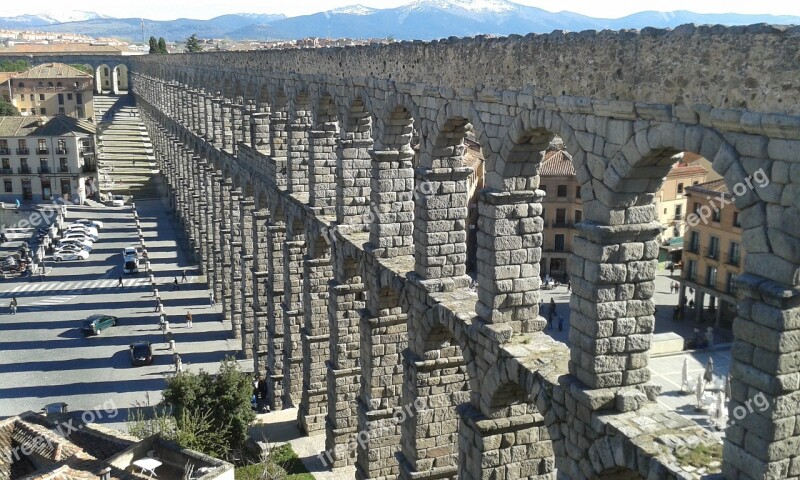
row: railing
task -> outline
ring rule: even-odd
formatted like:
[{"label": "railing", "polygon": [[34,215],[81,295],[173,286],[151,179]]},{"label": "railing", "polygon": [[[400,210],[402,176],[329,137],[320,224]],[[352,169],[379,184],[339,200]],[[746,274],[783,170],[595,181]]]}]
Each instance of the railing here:
[{"label": "railing", "polygon": [[719,258],[719,249],[717,248],[707,247],[704,254],[707,258],[718,260]]},{"label": "railing", "polygon": [[36,152],[38,153],[36,154],[47,154],[49,153],[49,149],[47,148],[37,148]]},{"label": "railing", "polygon": [[13,169],[11,168],[2,168],[2,173],[5,174],[11,174],[13,173]]},{"label": "railing", "polygon": [[19,148],[15,150],[18,155],[28,155],[29,153],[29,149],[27,148]]},{"label": "railing", "polygon": [[7,148],[3,148],[1,149],[0,150],[0,155],[8,155],[10,154],[10,150]]},{"label": "railing", "polygon": [[553,220],[552,227],[555,228],[572,228],[573,224],[572,222],[555,220],[554,222]]},{"label": "railing", "polygon": [[70,173],[70,169],[67,167],[60,167],[59,169],[59,173]]},{"label": "railing", "polygon": [[97,170],[97,166],[93,164],[84,164],[82,167],[81,171],[85,173],[92,172],[96,172]]},{"label": "railing", "polygon": [[50,174],[51,172],[52,171],[48,168],[50,167],[39,167],[38,169],[38,173],[41,174]]},{"label": "railing", "polygon": [[68,153],[68,150],[65,146],[64,148],[58,148],[56,151],[56,153],[60,155],[64,155]]},{"label": "railing", "polygon": [[698,276],[696,270],[692,271],[688,269],[686,269],[683,278],[690,281],[697,282],[698,280]]},{"label": "railing", "polygon": [[31,172],[31,171],[30,167],[22,167],[18,168],[18,173],[21,174],[30,174]]},{"label": "railing", "polygon": [[734,255],[727,254],[725,257],[725,263],[729,265],[736,266],[740,264],[741,259],[741,255],[738,254]]},{"label": "railing", "polygon": [[689,245],[685,247],[685,249],[687,252],[697,254],[699,251],[699,245],[697,244],[689,244]]}]

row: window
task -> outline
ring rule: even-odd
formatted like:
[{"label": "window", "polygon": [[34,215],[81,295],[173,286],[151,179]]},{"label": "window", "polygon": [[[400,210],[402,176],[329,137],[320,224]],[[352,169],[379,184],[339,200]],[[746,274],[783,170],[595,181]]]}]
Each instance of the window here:
[{"label": "window", "polygon": [[741,227],[739,216],[739,212],[737,211],[735,211],[733,217],[733,226],[737,227]]},{"label": "window", "polygon": [[63,105],[64,103],[64,95],[63,93],[59,93],[58,96],[58,103],[59,105]]},{"label": "window", "polygon": [[108,67],[104,67],[104,75],[107,76],[109,75],[109,69]]},{"label": "window", "polygon": [[18,148],[22,150],[28,149],[27,148],[27,143],[25,139],[19,139],[18,142]]},{"label": "window", "polygon": [[713,221],[719,223],[721,219],[721,208],[718,208],[715,206],[712,207],[713,213]]},{"label": "window", "polygon": [[31,108],[31,113],[32,115],[36,115],[37,112],[35,108]]},{"label": "window", "polygon": [[0,150],[5,151],[7,152],[9,147],[8,148],[8,144],[7,140],[3,139],[5,140],[0,140]]},{"label": "window", "polygon": [[59,161],[59,172],[62,173],[69,173],[69,169],[67,161],[67,158],[60,158]]},{"label": "window", "polygon": [[691,232],[689,247],[689,251],[694,253],[698,253],[699,241],[699,234],[696,230]]},{"label": "window", "polygon": [[56,88],[61,88],[63,86],[62,83],[63,82],[57,82],[56,86],[58,87]]},{"label": "window", "polygon": [[699,181],[695,181],[697,180],[693,181],[693,185],[698,185],[699,183]]},{"label": "window", "polygon": [[41,180],[42,194],[42,198],[45,200],[51,199],[52,195],[51,182],[49,178],[42,178]]},{"label": "window", "polygon": [[677,186],[677,194],[683,194],[684,188],[684,187],[683,183],[678,183]]},{"label": "window", "polygon": [[41,115],[46,115],[46,108],[41,108],[40,111]]},{"label": "window", "polygon": [[575,223],[578,223],[582,221],[582,210],[576,210],[575,213]]},{"label": "window", "polygon": [[709,246],[707,252],[707,257],[714,259],[718,259],[719,255],[719,238],[712,235],[709,240]]},{"label": "window", "polygon": [[35,99],[35,95],[33,94],[31,94],[29,95],[30,101],[34,101]]},{"label": "window", "polygon": [[566,197],[567,195],[567,185],[558,185],[557,188],[557,197]]},{"label": "window", "polygon": [[676,220],[680,220],[682,216],[682,204],[678,204],[675,206],[675,210],[674,219]]},{"label": "window", "polygon": [[65,111],[64,107],[59,107],[58,112],[59,115],[65,115]]},{"label": "window", "polygon": [[706,286],[713,288],[715,288],[716,284],[717,276],[717,267],[708,266],[706,270]]},{"label": "window", "polygon": [[43,87],[44,85],[42,81],[39,81],[38,84],[39,87]]},{"label": "window", "polygon": [[44,101],[45,99],[45,95],[43,94],[39,94],[39,99],[40,101]]},{"label": "window", "polygon": [[71,194],[71,184],[70,179],[66,178],[62,178],[61,180],[60,178],[61,189],[61,193],[65,195]]},{"label": "window", "polygon": [[689,260],[686,271],[686,278],[690,280],[696,280],[696,276],[697,264],[695,260]]},{"label": "window", "polygon": [[24,94],[20,94],[20,101],[24,101],[23,102],[25,101],[25,96]]},{"label": "window", "polygon": [[26,174],[30,174],[31,173],[27,158],[23,158],[19,160],[21,165],[20,169],[20,173]]},{"label": "window", "polygon": [[44,158],[40,158],[40,173],[50,173],[49,165],[48,163],[48,159]]},{"label": "window", "polygon": [[7,174],[11,174],[12,170],[10,166],[10,162],[8,158],[3,158],[2,161],[2,173]]},{"label": "window", "polygon": [[735,286],[736,279],[736,275],[732,273],[728,273],[727,275],[726,282],[726,292],[730,294],[734,294],[735,292],[736,284]]},{"label": "window", "polygon": [[72,93],[68,93],[67,96],[67,100],[73,100],[73,96]]},{"label": "window", "polygon": [[566,225],[566,209],[560,208],[556,210],[555,226],[562,226]]},{"label": "window", "polygon": [[57,149],[58,153],[62,154],[66,153],[66,148],[67,150],[66,144],[66,140],[62,139],[58,139],[57,142]]},{"label": "window", "polygon": [[48,82],[48,87],[52,88],[53,87],[53,83],[52,82]]},{"label": "window", "polygon": [[83,104],[82,97],[82,93],[76,93],[76,103],[79,104]]},{"label": "window", "polygon": [[699,215],[699,211],[701,206],[699,202],[694,202],[693,207],[693,211],[694,213]]},{"label": "window", "polygon": [[11,180],[4,180],[4,187],[5,193],[12,193],[13,191],[13,185]]},{"label": "window", "polygon": [[576,186],[576,191],[575,195],[576,199],[581,199],[581,188],[580,186]]},{"label": "window", "polygon": [[733,265],[738,265],[740,261],[740,244],[736,242],[731,241],[729,246],[728,259],[727,263]]},{"label": "window", "polygon": [[23,82],[19,82],[18,85],[19,88],[24,88],[24,84]]},{"label": "window", "polygon": [[77,112],[78,118],[85,118],[85,111],[83,107],[81,106],[80,106],[76,108]]},{"label": "window", "polygon": [[561,234],[556,234],[554,238],[554,250],[558,252],[563,252],[565,247],[565,235]]},{"label": "window", "polygon": [[46,151],[47,149],[47,143],[46,139],[38,139],[38,151]]}]

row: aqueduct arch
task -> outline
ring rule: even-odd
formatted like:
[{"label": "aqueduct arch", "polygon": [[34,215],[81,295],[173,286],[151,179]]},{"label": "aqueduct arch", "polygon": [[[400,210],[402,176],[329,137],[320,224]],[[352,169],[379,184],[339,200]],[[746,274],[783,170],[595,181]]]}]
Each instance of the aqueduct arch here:
[{"label": "aqueduct arch", "polygon": [[[733,406],[743,405],[754,391],[764,392],[775,407],[728,428],[722,472],[729,478],[797,478],[796,430],[781,428],[797,416],[790,406],[798,394],[796,324],[800,282],[800,169],[796,168],[800,139],[800,107],[796,66],[778,63],[798,49],[799,37],[782,27],[759,26],[726,28],[685,26],[670,32],[554,34],[503,39],[465,39],[375,47],[146,57],[130,61],[132,84],[178,210],[211,281],[257,371],[266,377],[270,406],[300,405],[299,421],[310,434],[325,433],[329,466],[355,464],[358,478],[553,478],[555,469],[571,478],[674,478],[693,475],[664,436],[714,442],[706,432],[654,402],[658,392],[649,380],[649,350],[654,321],[652,296],[660,225],[654,220],[653,197],[678,152],[691,151],[706,156],[732,189],[760,168],[769,174],[770,186],[738,195],[748,255],[738,292],[739,316],[735,322]],[[584,210],[571,267],[572,287],[569,347],[545,336],[538,305],[542,223],[538,168],[543,150],[555,135],[563,138],[581,184]],[[473,129],[486,159],[486,187],[479,199],[477,292],[470,291],[466,269],[464,137]],[[702,70],[682,63],[688,53],[705,56]],[[205,202],[182,192],[184,177]],[[370,211],[369,222],[352,221],[351,215]],[[418,141],[420,163],[415,166],[413,144]],[[734,64],[747,65],[745,74],[728,67]],[[775,55],[751,56],[765,48]],[[427,63],[422,58],[454,59]],[[390,55],[397,62],[375,62]]]}]

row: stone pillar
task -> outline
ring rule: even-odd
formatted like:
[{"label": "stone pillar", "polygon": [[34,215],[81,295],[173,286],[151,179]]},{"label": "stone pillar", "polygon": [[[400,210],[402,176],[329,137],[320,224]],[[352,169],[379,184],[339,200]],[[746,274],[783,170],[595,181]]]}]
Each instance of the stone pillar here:
[{"label": "stone pillar", "polygon": [[188,98],[190,115],[189,119],[188,126],[191,132],[196,133],[198,129],[200,116],[199,103],[199,92],[194,89],[189,89],[187,92]]},{"label": "stone pillar", "polygon": [[219,149],[223,148],[223,99],[219,97],[219,93],[218,91],[216,97],[212,99],[212,117],[213,125],[211,128],[212,135],[211,140],[214,146]]},{"label": "stone pillar", "polygon": [[307,434],[324,433],[327,405],[326,363],[329,358],[329,331],[328,313],[329,285],[333,278],[333,271],[329,245],[325,239],[317,237],[316,241],[310,242],[304,264],[303,284],[304,326],[301,330],[301,337],[303,352],[303,384],[301,401],[298,413],[298,423]]},{"label": "stone pillar", "polygon": [[328,402],[326,422],[326,450],[330,455],[330,463],[333,468],[355,464],[356,457],[354,447],[358,424],[358,411],[357,402],[361,383],[360,368],[360,334],[359,329],[365,305],[365,287],[358,271],[355,259],[338,249],[345,247],[335,243],[335,281],[330,284],[329,315],[331,324],[330,341],[330,359],[327,372]]},{"label": "stone pillar", "polygon": [[226,238],[230,239],[227,247],[229,268],[225,277],[229,294],[223,307],[223,315],[231,320],[232,333],[235,338],[240,338],[242,331],[242,299],[241,295],[242,269],[242,244],[240,202],[242,195],[241,189],[234,189],[232,184],[228,204],[229,210],[227,218],[228,222]]},{"label": "stone pillar", "polygon": [[217,115],[221,114],[221,110],[214,102],[216,96],[210,91],[205,97],[205,115],[204,119],[205,121],[204,136],[205,140],[215,146],[216,146],[215,139],[215,133],[216,123],[215,119]]},{"label": "stone pillar", "polygon": [[424,280],[435,280],[441,290],[467,287],[472,280],[466,274],[466,250],[467,186],[466,181],[473,171],[470,167],[445,167],[434,169],[417,168],[416,181],[417,186],[414,221],[415,272]]},{"label": "stone pillar", "polygon": [[272,216],[267,228],[268,275],[267,289],[268,347],[267,363],[268,375],[268,400],[272,409],[281,409],[284,404],[284,364],[283,353],[285,346],[283,312],[284,282],[284,253],[286,234],[286,227],[283,219]]},{"label": "stone pillar", "polygon": [[230,124],[231,137],[230,150],[234,156],[237,154],[239,145],[242,141],[241,133],[242,134],[243,107],[243,98],[239,96],[235,98],[233,103],[231,105],[231,126]]},{"label": "stone pillar", "polygon": [[240,304],[241,326],[242,350],[246,358],[254,358],[255,344],[254,338],[255,328],[254,296],[253,283],[254,257],[253,235],[253,217],[254,201],[252,197],[246,197],[240,201],[240,218],[242,262],[240,268],[241,281],[240,286]]},{"label": "stone pillar", "polygon": [[284,106],[282,109],[273,109],[271,119],[269,132],[270,136],[271,155],[269,158],[268,169],[270,172],[270,177],[277,186],[285,188],[287,184],[288,154],[289,133],[288,126],[288,112]]},{"label": "stone pillar", "polygon": [[221,149],[232,153],[234,149],[233,144],[233,103],[228,99],[223,97],[221,104],[221,132],[222,136]]},{"label": "stone pillar", "polygon": [[541,254],[543,222],[541,216],[544,191],[531,191],[497,192],[485,191],[480,194],[477,242],[478,254],[477,282],[478,286],[478,301],[475,312],[487,323],[508,325],[514,333],[530,333],[543,330],[547,322],[539,314],[538,307],[540,282],[539,269]]},{"label": "stone pillar", "polygon": [[398,150],[370,151],[372,172],[370,195],[374,218],[370,225],[369,243],[374,248],[373,252],[377,257],[390,258],[403,255],[410,255],[414,253],[413,237],[414,188],[413,150]]},{"label": "stone pillar", "polygon": [[572,292],[570,306],[571,312],[569,337],[571,348],[570,373],[574,375],[590,389],[611,388],[643,384],[651,379],[648,367],[649,350],[654,323],[654,306],[651,298],[653,293],[661,227],[655,220],[654,205],[629,208],[621,213],[629,218],[644,219],[649,223],[632,223],[615,226],[608,226],[585,222],[576,225],[577,235],[573,241],[573,258],[569,263]]},{"label": "stone pillar", "polygon": [[[373,220],[370,216],[371,184],[371,157],[369,153],[373,143],[369,131],[361,132],[347,132],[345,138],[340,139],[337,150],[336,175],[336,204],[337,224],[342,225],[351,225],[355,230],[366,231]],[[359,121],[369,122],[371,118],[365,117]]]},{"label": "stone pillar", "polygon": [[268,321],[268,299],[267,294],[269,257],[268,252],[268,236],[267,227],[269,216],[267,210],[255,210],[252,215],[253,253],[253,272],[252,277],[254,327],[254,372],[258,375],[268,376],[267,366],[269,338]]},{"label": "stone pillar", "polygon": [[303,316],[303,270],[304,258],[306,250],[305,235],[300,224],[295,222],[288,231],[287,239],[284,244],[284,286],[283,309],[284,333],[284,369],[285,375],[284,382],[285,402],[293,406],[300,405],[302,389],[302,346],[300,336],[300,330],[304,321]]},{"label": "stone pillar", "polygon": [[118,71],[116,67],[110,67],[111,69],[111,92],[115,95],[119,95],[118,80]]},{"label": "stone pillar", "polygon": [[232,241],[231,232],[231,219],[230,215],[231,193],[233,186],[231,179],[225,179],[221,187],[220,224],[220,250],[218,256],[220,260],[217,270],[219,275],[218,281],[221,286],[222,295],[218,298],[222,308],[223,319],[232,322],[232,284],[230,271],[232,267],[231,248]]},{"label": "stone pillar", "polygon": [[705,293],[696,288],[695,292],[694,305],[694,310],[693,314],[695,322],[699,323],[702,322],[705,299]]},{"label": "stone pillar", "polygon": [[401,432],[399,420],[405,412],[400,412],[403,388],[402,352],[407,346],[407,316],[399,305],[399,293],[403,280],[399,277],[389,279],[375,257],[367,257],[366,283],[369,287],[367,302],[368,314],[361,317],[360,328],[360,351],[361,385],[358,403],[358,432],[365,432],[358,444],[356,460],[356,479],[361,480],[384,478],[397,478],[399,474],[398,456],[400,452]]},{"label": "stone pillar", "polygon": [[292,116],[289,120],[288,129],[288,145],[287,154],[288,162],[286,167],[287,189],[290,193],[307,192],[309,187],[309,133],[311,126],[311,118],[310,111],[296,109],[305,107],[294,107]]},{"label": "stone pillar", "polygon": [[205,139],[207,117],[212,113],[206,111],[206,93],[203,88],[196,90],[195,101],[194,99],[197,112],[196,115],[194,129],[194,133],[200,137]]},{"label": "stone pillar", "polygon": [[310,132],[310,139],[309,198],[309,204],[314,210],[316,215],[331,215],[335,214],[336,164],[336,135],[337,123],[329,122],[320,126],[320,130],[314,130]]},{"label": "stone pillar", "polygon": [[242,112],[241,137],[241,143],[250,147],[255,148],[251,132],[252,122],[252,115],[257,112],[257,110],[254,100],[248,100],[244,105]]},{"label": "stone pillar", "polygon": [[485,478],[555,480],[554,453],[542,415],[530,404],[521,404],[510,407],[511,412],[499,418],[487,418],[470,405],[460,408],[458,479],[469,480],[481,480]]},{"label": "stone pillar", "polygon": [[257,112],[252,114],[251,119],[251,134],[254,140],[253,148],[265,155],[271,155],[270,134],[270,110],[268,105],[260,104]]}]

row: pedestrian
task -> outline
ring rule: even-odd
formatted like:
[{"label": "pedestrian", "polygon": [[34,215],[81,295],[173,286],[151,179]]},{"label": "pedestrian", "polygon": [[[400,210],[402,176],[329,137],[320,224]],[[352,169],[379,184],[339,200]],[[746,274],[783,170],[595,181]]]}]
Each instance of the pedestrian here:
[{"label": "pedestrian", "polygon": [[550,312],[549,312],[547,320],[547,330],[552,330],[553,326],[552,327],[553,319],[554,315],[552,311]]},{"label": "pedestrian", "polygon": [[674,276],[675,265],[671,263],[669,268],[671,277],[673,274]]},{"label": "pedestrian", "polygon": [[10,303],[10,310],[12,315],[16,315],[18,302],[17,303],[16,297],[12,297],[12,299]]},{"label": "pedestrian", "polygon": [[122,287],[124,286],[123,281],[123,276],[119,276],[118,281],[118,287]]},{"label": "pedestrian", "polygon": [[688,307],[693,310],[694,308],[694,300],[690,300],[688,304]]},{"label": "pedestrian", "polygon": [[176,375],[182,371],[182,360],[179,354],[178,353],[174,353],[174,357],[175,371]]},{"label": "pedestrian", "polygon": [[153,288],[155,288],[156,284],[154,276],[152,273],[150,273],[149,278],[151,285],[152,283]]},{"label": "pedestrian", "polygon": [[563,331],[564,317],[560,315],[558,317],[558,330],[559,332]]},{"label": "pedestrian", "polygon": [[158,307],[158,311],[162,314],[166,313],[165,312],[163,304],[159,301]]},{"label": "pedestrian", "polygon": [[213,291],[209,293],[210,307],[212,307],[213,308],[216,304]]},{"label": "pedestrian", "polygon": [[187,278],[186,269],[183,269],[181,282],[187,282]]},{"label": "pedestrian", "polygon": [[553,298],[552,297],[549,306],[549,313],[550,315],[554,315],[556,311],[556,304]]},{"label": "pedestrian", "polygon": [[154,290],[154,294],[153,294],[156,299],[160,299],[159,292],[159,291],[156,287]]},{"label": "pedestrian", "polygon": [[566,284],[568,292],[572,291],[571,290],[571,281],[568,277]]},{"label": "pedestrian", "polygon": [[179,290],[179,286],[178,279],[179,278],[175,277],[173,283],[173,290]]},{"label": "pedestrian", "polygon": [[192,315],[190,311],[187,311],[186,316],[187,328],[192,328],[193,322]]}]

